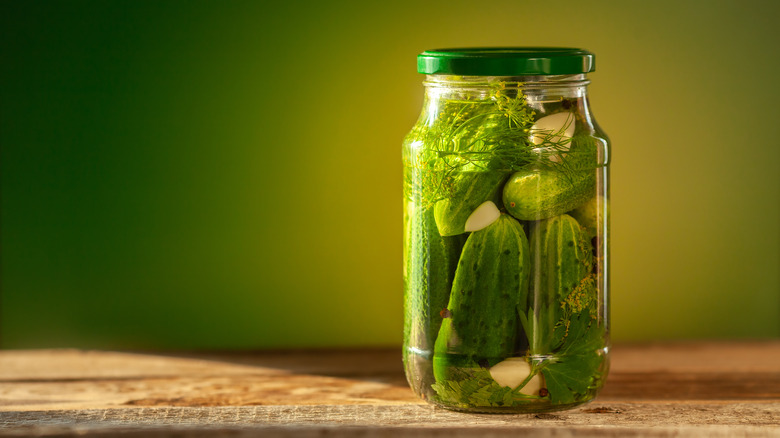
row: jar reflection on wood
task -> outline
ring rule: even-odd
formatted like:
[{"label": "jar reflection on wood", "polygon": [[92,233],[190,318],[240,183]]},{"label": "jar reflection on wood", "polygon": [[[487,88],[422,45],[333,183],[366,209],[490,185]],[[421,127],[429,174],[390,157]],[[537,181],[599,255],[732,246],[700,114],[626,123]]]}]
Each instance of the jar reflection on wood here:
[{"label": "jar reflection on wood", "polygon": [[450,409],[477,412],[543,412],[567,409],[592,400],[607,379],[609,346],[608,181],[609,141],[594,120],[589,107],[586,75],[594,69],[594,54],[578,49],[542,48],[439,49],[418,55],[418,72],[426,74],[423,111],[403,144],[404,182],[404,363],[408,381],[415,392],[425,400]]}]

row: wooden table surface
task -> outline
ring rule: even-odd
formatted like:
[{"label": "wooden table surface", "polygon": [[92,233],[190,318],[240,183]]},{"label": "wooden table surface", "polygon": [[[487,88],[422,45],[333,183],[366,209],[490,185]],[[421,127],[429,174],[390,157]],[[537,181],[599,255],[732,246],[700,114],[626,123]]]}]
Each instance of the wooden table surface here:
[{"label": "wooden table surface", "polygon": [[141,436],[146,437],[261,436],[421,436],[488,437],[511,436],[559,437],[606,436],[780,437],[780,341],[750,342],[671,343],[615,346],[612,351],[612,368],[605,388],[595,401],[578,409],[552,414],[493,415],[456,413],[428,405],[414,397],[403,376],[399,349],[384,349],[203,353],[139,353],[104,351],[48,350],[0,351],[0,436]]}]

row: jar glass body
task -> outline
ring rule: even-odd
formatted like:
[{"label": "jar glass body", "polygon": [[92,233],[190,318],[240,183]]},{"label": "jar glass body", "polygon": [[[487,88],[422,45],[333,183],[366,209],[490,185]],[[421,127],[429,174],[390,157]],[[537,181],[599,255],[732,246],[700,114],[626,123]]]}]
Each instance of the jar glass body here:
[{"label": "jar glass body", "polygon": [[444,408],[475,412],[545,412],[567,409],[593,400],[605,381],[609,365],[609,239],[608,182],[609,140],[592,118],[588,101],[586,76],[580,74],[524,77],[426,76],[423,113],[403,143],[404,183],[404,364],[408,383],[421,398]]}]

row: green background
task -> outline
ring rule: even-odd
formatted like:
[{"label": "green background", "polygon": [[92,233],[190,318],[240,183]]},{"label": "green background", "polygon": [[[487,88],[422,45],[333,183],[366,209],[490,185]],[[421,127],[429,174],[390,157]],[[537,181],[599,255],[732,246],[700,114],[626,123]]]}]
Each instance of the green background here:
[{"label": "green background", "polygon": [[591,91],[593,112],[612,140],[612,294],[613,338],[619,341],[704,338],[768,338],[780,336],[780,168],[779,1],[673,1],[501,1],[307,2],[127,1],[4,2],[0,3],[0,136],[2,163],[2,347],[163,348],[245,348],[400,344],[402,323],[401,262],[401,141],[420,113],[423,92],[414,57],[423,50],[448,46],[537,45],[584,47],[598,55]]}]

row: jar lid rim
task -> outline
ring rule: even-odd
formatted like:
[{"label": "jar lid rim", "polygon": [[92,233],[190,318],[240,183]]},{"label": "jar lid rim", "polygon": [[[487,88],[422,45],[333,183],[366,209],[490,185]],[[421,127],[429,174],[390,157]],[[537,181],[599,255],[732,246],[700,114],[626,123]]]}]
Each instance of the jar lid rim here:
[{"label": "jar lid rim", "polygon": [[560,47],[475,47],[473,48],[453,48],[429,50],[419,54],[417,58],[418,73],[427,74],[443,74],[485,76],[555,75],[585,73],[595,71],[595,54],[584,49]]}]

